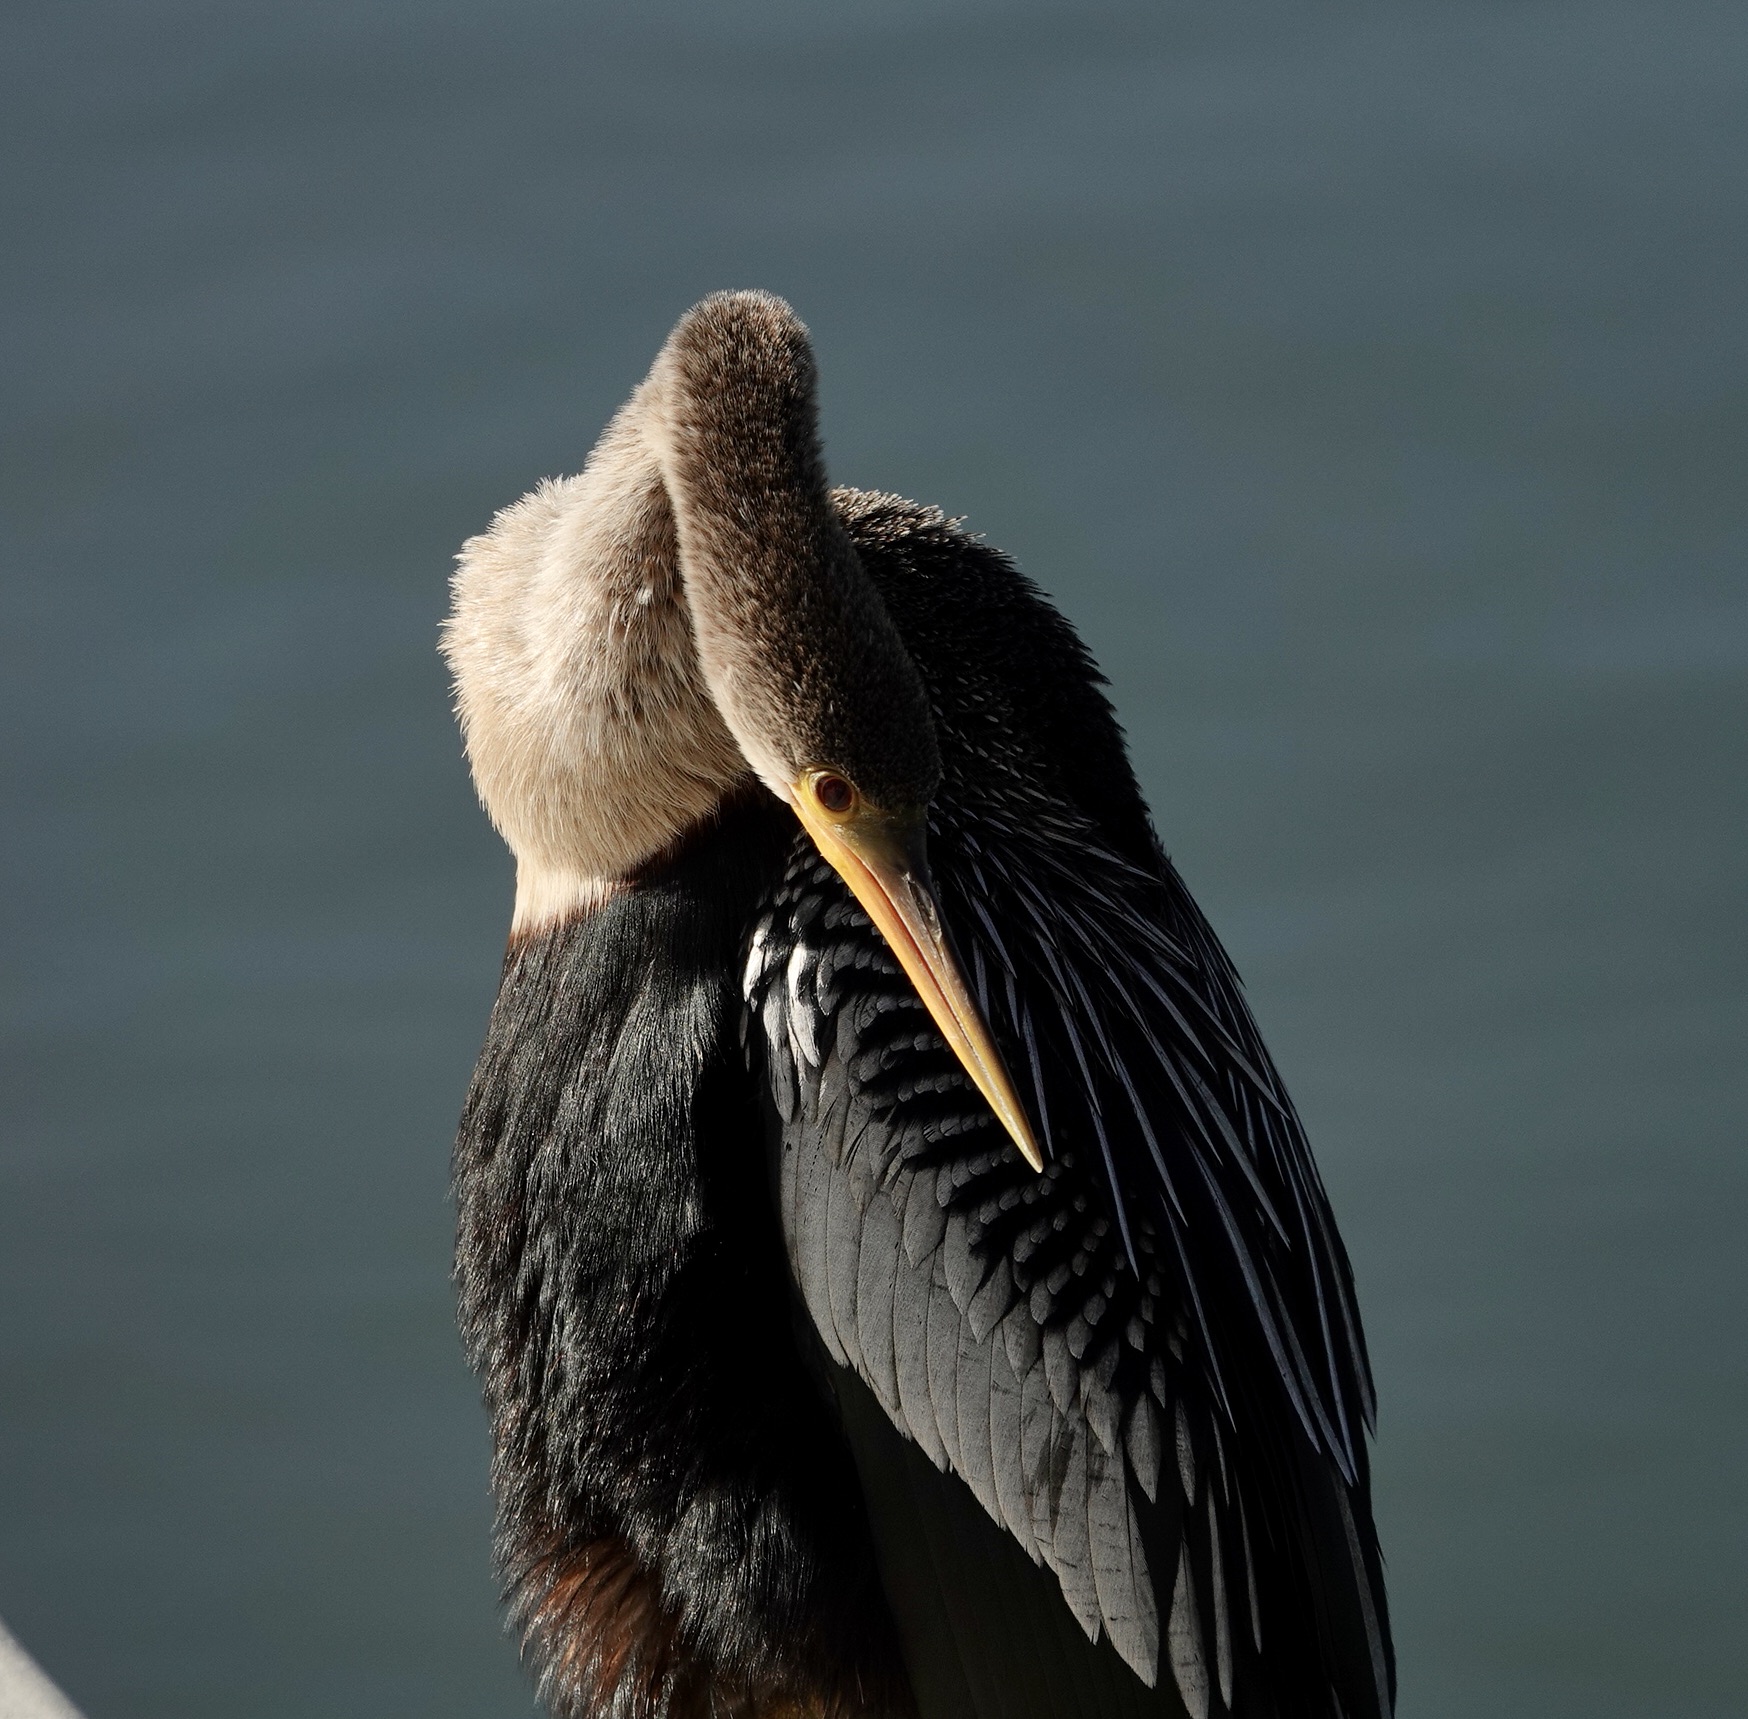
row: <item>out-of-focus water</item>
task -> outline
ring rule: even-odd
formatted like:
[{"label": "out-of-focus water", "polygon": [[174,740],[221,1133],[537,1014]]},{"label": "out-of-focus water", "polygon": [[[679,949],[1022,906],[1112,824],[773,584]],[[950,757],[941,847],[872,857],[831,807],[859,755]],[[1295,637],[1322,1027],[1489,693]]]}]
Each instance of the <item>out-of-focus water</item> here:
[{"label": "out-of-focus water", "polygon": [[1731,1],[1170,5],[1129,0],[594,5],[520,0],[20,0],[0,18],[4,796],[5,1080],[0,1188],[0,1613],[96,1719],[438,1719],[528,1712],[486,1573],[485,1432],[451,1329],[447,1141],[495,982],[510,875],[466,785],[433,644],[452,549],[542,474],[574,469],[681,309],[710,288],[760,284],[788,294],[816,331],[835,475],[937,501],[1016,554],[1080,625],[1108,668],[1167,842],[1232,947],[1311,1126],[1357,1266],[1383,1397],[1376,1479],[1402,1655],[1403,1719],[1710,1719],[1748,1712],[1742,865],[1748,525],[1748,13]]}]

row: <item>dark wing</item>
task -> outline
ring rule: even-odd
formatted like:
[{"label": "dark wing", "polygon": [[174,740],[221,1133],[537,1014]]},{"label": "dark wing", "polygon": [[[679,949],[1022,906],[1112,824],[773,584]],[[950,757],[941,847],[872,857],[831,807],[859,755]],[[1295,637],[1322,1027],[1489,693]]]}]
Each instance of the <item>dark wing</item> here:
[{"label": "dark wing", "polygon": [[781,1129],[779,1200],[796,1282],[828,1351],[863,1378],[893,1421],[1050,1571],[1089,1638],[1103,1634],[1149,1686],[1168,1668],[1190,1714],[1387,1715],[1394,1681],[1363,1443],[1374,1407],[1349,1270],[1304,1136],[1214,936],[1164,859],[1151,871],[1120,854],[1078,808],[992,768],[986,792],[952,767],[930,836],[936,884],[963,963],[1047,1146],[1043,1175],[1027,1168],[948,1052],[879,935],[804,838],[751,941],[745,992]]}]

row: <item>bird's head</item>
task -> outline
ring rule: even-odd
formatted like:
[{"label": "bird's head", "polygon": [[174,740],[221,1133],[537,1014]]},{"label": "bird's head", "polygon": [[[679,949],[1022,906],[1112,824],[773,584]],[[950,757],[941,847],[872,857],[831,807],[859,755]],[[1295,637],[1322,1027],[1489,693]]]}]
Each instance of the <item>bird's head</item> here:
[{"label": "bird's head", "polygon": [[754,777],[787,804],[884,935],[949,1044],[1028,1160],[1042,1159],[1001,1058],[954,959],[927,866],[927,811],[942,777],[926,688],[831,501],[818,435],[814,360],[806,329],[782,300],[758,292],[713,295],[686,314],[578,477],[541,487],[463,548],[444,640],[476,784],[518,860],[518,930],[596,907]]}]

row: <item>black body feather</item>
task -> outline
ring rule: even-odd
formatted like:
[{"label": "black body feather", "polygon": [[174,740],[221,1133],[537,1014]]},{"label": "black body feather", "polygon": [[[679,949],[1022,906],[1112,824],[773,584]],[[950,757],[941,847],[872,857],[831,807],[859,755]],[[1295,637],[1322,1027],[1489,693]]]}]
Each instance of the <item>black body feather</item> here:
[{"label": "black body feather", "polygon": [[736,806],[598,911],[514,946],[456,1150],[463,1322],[494,1420],[501,1559],[513,1601],[561,1713],[622,1715],[921,1713],[923,1719],[1142,1719],[1143,1715],[1383,1719],[1395,1679],[1366,1476],[1371,1389],[1347,1263],[1302,1133],[1216,940],[1158,847],[1096,670],[1073,632],[1003,558],[911,503],[839,491],[835,504],[929,691],[945,777],[931,817],[931,860],[946,922],[1051,1159],[1040,1177],[1022,1163],[946,1048],[877,931],[776,802]]},{"label": "black body feather", "polygon": [[597,911],[513,944],[455,1148],[462,1331],[493,1419],[499,1562],[512,1609],[553,1710],[560,1715],[737,1719],[779,1711],[840,1716],[905,1712],[909,1701],[872,1560],[866,1517],[845,1443],[798,1346],[778,1231],[769,1199],[760,1106],[739,1047],[737,957],[762,889],[786,845],[788,815],[765,795],[730,809]]}]

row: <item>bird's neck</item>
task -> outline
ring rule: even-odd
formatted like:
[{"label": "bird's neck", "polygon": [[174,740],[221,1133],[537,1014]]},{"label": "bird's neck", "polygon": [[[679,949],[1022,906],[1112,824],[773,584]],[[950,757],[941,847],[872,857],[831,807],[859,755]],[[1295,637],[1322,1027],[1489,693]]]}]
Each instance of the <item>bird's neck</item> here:
[{"label": "bird's neck", "polygon": [[679,571],[673,520],[662,478],[646,441],[647,402],[641,390],[612,423],[580,476],[547,483],[502,513],[461,551],[443,644],[456,680],[457,704],[478,792],[516,858],[518,878],[514,928],[519,935],[601,905],[625,879],[717,809],[749,776],[748,767],[716,708],[700,671]]}]

